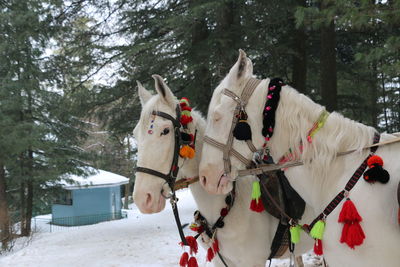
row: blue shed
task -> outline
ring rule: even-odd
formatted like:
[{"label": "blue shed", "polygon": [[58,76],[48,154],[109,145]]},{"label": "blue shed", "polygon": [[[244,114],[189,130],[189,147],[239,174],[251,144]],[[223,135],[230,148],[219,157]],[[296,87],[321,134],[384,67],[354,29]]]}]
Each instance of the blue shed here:
[{"label": "blue shed", "polygon": [[87,177],[81,177],[74,175],[67,176],[68,181],[73,181],[72,183],[65,180],[62,185],[62,191],[56,202],[52,206],[52,224],[71,226],[85,225],[122,218],[121,211],[122,206],[121,195],[121,185],[128,184],[129,179],[123,176],[102,170],[96,170],[94,174]]}]

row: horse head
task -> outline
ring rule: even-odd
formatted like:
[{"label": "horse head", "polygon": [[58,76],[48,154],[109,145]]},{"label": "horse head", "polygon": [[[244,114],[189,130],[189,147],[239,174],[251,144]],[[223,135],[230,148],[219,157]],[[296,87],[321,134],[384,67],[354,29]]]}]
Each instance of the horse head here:
[{"label": "horse head", "polygon": [[[164,174],[169,174],[174,155],[175,140],[174,135],[175,127],[172,121],[163,117],[154,114],[155,110],[169,115],[173,118],[177,117],[176,111],[177,101],[172,92],[166,84],[161,76],[157,75],[153,75],[155,82],[155,87],[157,94],[153,95],[148,91],[138,82],[138,93],[142,107],[141,116],[134,130],[134,135],[138,144],[137,165]],[[166,201],[162,194],[166,192],[170,191],[169,184],[163,179],[150,173],[142,172],[137,172],[136,177],[133,195],[134,201],[142,213],[157,213],[164,209]]]}]

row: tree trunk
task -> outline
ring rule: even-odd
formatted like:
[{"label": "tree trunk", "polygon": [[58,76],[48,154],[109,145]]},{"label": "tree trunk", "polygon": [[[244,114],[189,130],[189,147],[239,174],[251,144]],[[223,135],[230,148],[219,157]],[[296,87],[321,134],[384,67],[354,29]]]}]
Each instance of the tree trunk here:
[{"label": "tree trunk", "polygon": [[5,250],[8,248],[8,241],[11,239],[10,234],[10,220],[8,211],[7,194],[5,171],[3,163],[0,160],[0,241],[2,245],[2,249]]},{"label": "tree trunk", "polygon": [[[307,53],[306,48],[307,36],[304,28],[303,27],[296,29],[294,29],[294,33],[293,48],[295,52],[293,56],[293,65],[292,82],[292,86],[302,93],[307,95],[307,88],[306,84],[307,76]],[[296,0],[297,4],[296,7],[299,6],[306,7],[306,0]],[[295,22],[293,20],[293,28],[295,26]]]},{"label": "tree trunk", "polygon": [[321,31],[321,46],[320,65],[321,71],[320,86],[321,90],[322,104],[325,105],[328,111],[333,111],[337,110],[337,78],[336,55],[336,41],[335,24],[333,20],[328,26],[322,26]]},{"label": "tree trunk", "polygon": [[26,183],[22,181],[20,185],[20,226],[21,236],[25,236],[26,224],[26,198],[25,194],[26,188]]}]

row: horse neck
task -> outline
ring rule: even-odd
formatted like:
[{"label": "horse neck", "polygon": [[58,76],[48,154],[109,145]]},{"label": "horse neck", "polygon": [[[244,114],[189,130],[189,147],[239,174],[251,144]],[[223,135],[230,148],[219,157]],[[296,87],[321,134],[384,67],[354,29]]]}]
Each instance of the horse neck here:
[{"label": "horse neck", "polygon": [[[346,182],[351,176],[342,166],[351,158],[355,165],[360,164],[369,152],[362,149],[371,143],[376,129],[343,117],[343,116],[335,112],[331,113],[322,128],[316,132],[310,143],[307,139],[308,132],[311,129],[321,113],[325,108],[303,95],[288,86],[282,88],[280,100],[276,114],[276,121],[274,134],[270,142],[271,153],[276,162],[290,149],[297,155],[299,160],[303,161],[304,166],[290,169],[286,172],[290,181],[295,188],[303,196],[309,197],[310,204],[314,203],[318,203],[327,196],[336,194],[338,189],[344,186]],[[341,157],[337,158],[337,153],[347,151],[354,149],[360,152],[349,156]]]},{"label": "horse neck", "polygon": [[[192,159],[187,159],[181,166],[179,173],[179,178],[192,178],[198,176],[199,170],[199,165],[201,157],[204,139],[204,134],[206,126],[206,122],[204,118],[197,111],[193,110],[192,112],[193,122],[189,126],[190,132],[194,134],[196,130],[195,157]],[[214,223],[218,218],[220,214],[220,210],[224,207],[225,200],[225,196],[221,195],[214,195],[208,194],[198,181],[189,186],[198,208],[201,213],[210,223]]]}]

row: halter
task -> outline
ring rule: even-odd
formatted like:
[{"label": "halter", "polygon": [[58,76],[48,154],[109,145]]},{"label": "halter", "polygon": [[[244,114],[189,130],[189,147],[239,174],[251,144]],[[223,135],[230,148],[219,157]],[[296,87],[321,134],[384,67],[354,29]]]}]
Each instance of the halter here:
[{"label": "halter", "polygon": [[[209,144],[223,151],[224,171],[226,176],[231,170],[231,163],[230,156],[232,155],[248,167],[252,165],[252,161],[248,159],[233,148],[233,139],[234,141],[233,131],[239,119],[239,111],[244,110],[250,97],[256,88],[260,83],[262,81],[251,77],[246,84],[244,89],[240,97],[233,92],[226,88],[224,89],[222,93],[231,98],[237,103],[234,111],[234,115],[232,121],[231,129],[230,130],[228,139],[226,144],[219,142],[212,138],[208,136],[204,136],[204,141]],[[250,139],[245,141],[249,148],[254,154],[257,150]]]},{"label": "halter", "polygon": [[184,235],[182,226],[180,221],[178,209],[177,204],[176,206],[178,200],[176,196],[174,187],[179,169],[178,163],[179,157],[179,148],[182,143],[181,132],[180,130],[182,126],[180,122],[180,107],[177,103],[176,110],[176,118],[175,118],[168,114],[160,111],[152,111],[152,115],[159,116],[166,119],[171,121],[173,125],[174,131],[174,151],[173,158],[170,169],[168,174],[164,174],[156,170],[144,167],[137,167],[135,172],[141,172],[149,174],[155,176],[164,180],[169,186],[171,190],[171,196],[165,196],[163,188],[161,191],[162,196],[166,198],[170,198],[170,202],[181,239],[181,240],[184,245],[188,245]]}]

